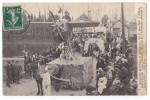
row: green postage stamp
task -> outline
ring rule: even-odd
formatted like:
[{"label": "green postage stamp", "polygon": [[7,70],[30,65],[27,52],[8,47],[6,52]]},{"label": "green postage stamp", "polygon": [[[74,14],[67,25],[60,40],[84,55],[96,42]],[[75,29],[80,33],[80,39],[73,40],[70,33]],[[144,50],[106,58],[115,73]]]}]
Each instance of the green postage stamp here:
[{"label": "green postage stamp", "polygon": [[3,26],[4,30],[15,30],[22,29],[23,25],[22,20],[22,13],[21,6],[15,6],[11,7],[7,6],[9,7],[3,7]]}]

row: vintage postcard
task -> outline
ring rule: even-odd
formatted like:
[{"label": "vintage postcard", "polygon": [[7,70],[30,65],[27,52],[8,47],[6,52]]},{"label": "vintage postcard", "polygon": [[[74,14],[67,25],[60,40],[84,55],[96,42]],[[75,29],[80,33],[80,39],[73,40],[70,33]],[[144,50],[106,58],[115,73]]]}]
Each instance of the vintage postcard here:
[{"label": "vintage postcard", "polygon": [[2,3],[2,16],[3,20],[2,24],[3,66],[3,73],[1,74],[3,78],[3,96],[35,96],[39,95],[44,96],[85,96],[120,95],[147,95],[147,42],[146,38],[147,32],[147,7],[146,3],[120,3],[122,2],[114,3],[85,3]]}]

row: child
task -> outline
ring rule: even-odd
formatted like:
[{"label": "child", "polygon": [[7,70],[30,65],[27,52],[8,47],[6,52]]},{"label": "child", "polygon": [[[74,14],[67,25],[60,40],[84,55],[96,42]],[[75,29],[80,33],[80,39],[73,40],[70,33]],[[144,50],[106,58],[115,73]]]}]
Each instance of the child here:
[{"label": "child", "polygon": [[99,68],[98,71],[97,84],[97,89],[99,94],[102,94],[103,90],[106,88],[107,82],[107,78],[104,76],[106,76],[104,70],[103,72],[102,68]]},{"label": "child", "polygon": [[98,93],[101,94],[102,94],[104,89],[106,88],[107,82],[107,78],[105,77],[101,77],[100,79],[99,77],[98,86]]}]

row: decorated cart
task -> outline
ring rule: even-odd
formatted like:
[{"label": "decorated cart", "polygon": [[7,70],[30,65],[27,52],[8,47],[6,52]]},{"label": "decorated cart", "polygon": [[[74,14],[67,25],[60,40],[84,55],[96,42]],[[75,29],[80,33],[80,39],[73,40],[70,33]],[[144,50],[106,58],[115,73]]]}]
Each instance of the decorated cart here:
[{"label": "decorated cart", "polygon": [[[61,82],[61,86],[65,88],[69,88],[75,90],[79,89],[83,89],[85,87],[91,82],[93,75],[92,58],[90,57],[78,57],[78,58],[68,62],[67,61],[63,59],[59,59],[59,58],[52,61],[53,62],[48,63],[48,65],[52,67],[52,65],[54,69],[55,68],[54,72],[52,73],[58,72],[57,70],[60,68],[62,68],[62,71],[59,79],[58,80],[62,81]],[[55,76],[51,76],[54,77],[56,80],[57,78]]]}]

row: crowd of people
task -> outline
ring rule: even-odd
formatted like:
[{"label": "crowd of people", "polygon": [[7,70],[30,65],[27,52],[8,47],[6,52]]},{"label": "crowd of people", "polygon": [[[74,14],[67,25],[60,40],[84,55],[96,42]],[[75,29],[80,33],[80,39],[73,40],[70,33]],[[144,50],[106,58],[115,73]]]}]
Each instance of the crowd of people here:
[{"label": "crowd of people", "polygon": [[[123,40],[119,39],[122,41],[118,42],[117,39],[119,37],[116,37],[111,40],[111,39],[112,38],[108,37],[105,43],[105,52],[101,52],[100,48],[96,47],[93,50],[92,49],[90,54],[96,56],[97,60],[96,69],[96,87],[90,86],[89,85],[86,89],[87,93],[85,94],[90,95],[129,95],[135,95],[137,94],[136,89],[137,91],[137,83],[135,78],[134,77],[133,73],[134,73],[133,69],[134,65],[134,56],[133,56],[131,47],[127,40],[125,40],[125,50],[121,50],[123,49]],[[88,54],[85,55],[89,56]]]},{"label": "crowd of people", "polygon": [[12,61],[7,61],[7,65],[5,66],[6,68],[6,74],[7,78],[6,82],[6,86],[11,87],[11,84],[20,84],[20,82],[19,82],[21,78],[21,74],[22,68],[20,64],[19,65],[19,61],[15,61],[15,63],[13,59]]}]

